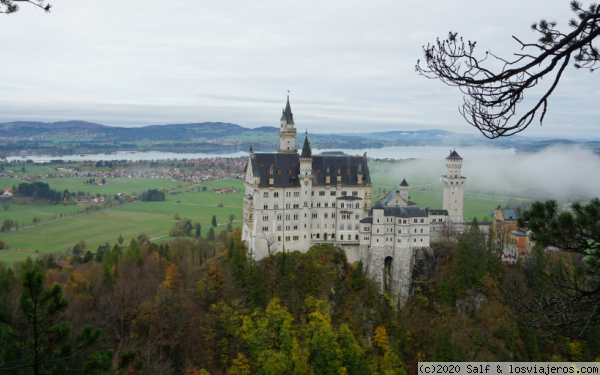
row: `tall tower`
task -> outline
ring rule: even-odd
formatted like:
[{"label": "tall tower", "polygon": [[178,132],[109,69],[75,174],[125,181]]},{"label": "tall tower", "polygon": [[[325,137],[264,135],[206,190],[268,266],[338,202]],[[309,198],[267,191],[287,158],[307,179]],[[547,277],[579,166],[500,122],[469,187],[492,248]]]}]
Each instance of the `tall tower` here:
[{"label": "tall tower", "polygon": [[446,159],[446,163],[447,171],[446,175],[441,176],[440,180],[443,185],[443,209],[448,211],[449,218],[452,223],[463,223],[463,195],[466,182],[466,177],[461,176],[461,171],[463,160],[463,158],[455,151],[450,150],[450,154]]},{"label": "tall tower", "polygon": [[306,134],[301,154],[299,158],[300,162],[300,169],[298,179],[301,185],[300,194],[300,229],[305,232],[304,238],[300,238],[302,248],[307,249],[311,247],[312,225],[312,216],[311,211],[312,203],[312,179],[313,181],[312,166],[312,151]]},{"label": "tall tower", "polygon": [[280,142],[280,148],[278,149],[278,153],[297,153],[297,150],[295,148],[295,142],[296,130],[294,126],[294,122],[289,100],[289,96],[288,94],[286,108],[282,112],[282,116],[280,122],[281,125],[279,130]]}]

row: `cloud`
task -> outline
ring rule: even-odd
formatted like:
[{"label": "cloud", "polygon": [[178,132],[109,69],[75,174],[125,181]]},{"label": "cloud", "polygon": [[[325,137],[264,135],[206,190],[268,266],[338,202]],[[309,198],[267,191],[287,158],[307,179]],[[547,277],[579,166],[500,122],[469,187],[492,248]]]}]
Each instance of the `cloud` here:
[{"label": "cloud", "polygon": [[[118,12],[102,3],[83,3],[77,0],[61,0],[49,15],[24,5],[19,13],[3,18],[0,28],[3,36],[3,61],[11,68],[0,71],[2,86],[18,89],[28,106],[12,105],[12,111],[0,115],[3,120],[24,120],[48,118],[63,120],[75,115],[82,120],[113,124],[171,123],[193,120],[233,122],[248,126],[276,125],[289,88],[295,117],[321,132],[357,132],[365,130],[410,130],[434,128],[475,133],[458,113],[457,108],[462,102],[462,95],[458,89],[418,76],[413,69],[422,54],[422,47],[453,30],[468,39],[477,39],[480,54],[488,50],[507,58],[519,48],[510,35],[530,41],[537,37],[528,29],[530,24],[540,18],[557,20],[562,28],[572,15],[565,0],[504,1],[501,7],[474,0],[416,2],[411,3],[386,0],[337,2],[310,0],[291,2],[268,0],[250,3],[240,0],[217,2],[180,1],[168,7],[158,0],[131,0],[120,4]],[[524,135],[600,135],[600,130],[582,130],[576,123],[595,124],[599,114],[594,101],[598,92],[598,77],[569,68],[551,100],[546,122],[555,128],[533,128]],[[528,94],[522,104],[526,107],[534,97]],[[1,95],[1,103],[18,98]],[[44,103],[61,103],[52,109]]]}]

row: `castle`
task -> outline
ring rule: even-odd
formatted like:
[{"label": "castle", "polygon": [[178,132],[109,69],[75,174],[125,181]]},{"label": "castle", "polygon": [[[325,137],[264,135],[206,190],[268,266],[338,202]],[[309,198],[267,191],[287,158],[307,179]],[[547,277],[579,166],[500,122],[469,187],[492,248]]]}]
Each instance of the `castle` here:
[{"label": "castle", "polygon": [[447,174],[439,178],[443,185],[443,210],[421,209],[408,198],[409,186],[405,179],[400,183],[397,191],[388,193],[371,206],[372,184],[366,154],[362,156],[347,156],[313,155],[307,134],[300,155],[295,148],[296,129],[288,95],[287,102],[280,121],[280,147],[276,153],[255,153],[251,148],[244,174],[243,223],[242,238],[257,260],[280,251],[296,251],[307,252],[311,246],[328,243],[343,249],[350,264],[362,260],[368,276],[380,283],[380,293],[389,292],[403,299],[410,291],[412,269],[415,251],[429,248],[431,241],[437,241],[453,232],[461,232],[463,223],[463,195],[466,179],[461,173],[463,159],[453,150],[446,159]]}]

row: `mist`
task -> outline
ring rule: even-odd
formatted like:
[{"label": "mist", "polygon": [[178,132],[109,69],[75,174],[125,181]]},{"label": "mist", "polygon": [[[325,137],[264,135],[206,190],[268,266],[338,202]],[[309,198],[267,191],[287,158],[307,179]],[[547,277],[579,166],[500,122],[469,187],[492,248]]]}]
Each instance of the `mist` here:
[{"label": "mist", "polygon": [[[591,151],[577,147],[569,148],[552,147],[536,153],[505,156],[496,155],[471,159],[464,158],[462,173],[467,179],[467,191],[526,198],[534,200],[554,199],[562,203],[581,201],[587,201],[594,197],[600,197],[600,157]],[[408,183],[413,187],[409,176],[424,175],[434,177],[445,174],[445,163],[441,160],[425,160],[421,159],[401,164],[394,169],[393,173],[399,176],[398,182],[402,181],[402,176],[406,176]]]}]

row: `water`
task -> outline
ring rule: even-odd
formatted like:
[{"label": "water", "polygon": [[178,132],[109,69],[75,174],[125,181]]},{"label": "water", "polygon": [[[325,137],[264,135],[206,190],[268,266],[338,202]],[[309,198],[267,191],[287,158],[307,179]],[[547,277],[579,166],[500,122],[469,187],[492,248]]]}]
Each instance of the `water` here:
[{"label": "water", "polygon": [[[105,153],[95,154],[53,155],[13,155],[7,156],[7,160],[31,159],[35,162],[41,162],[60,159],[65,160],[89,160],[93,161],[104,160],[126,160],[135,161],[139,160],[192,159],[222,157],[241,157],[249,155],[247,151],[220,150],[214,150],[209,152],[185,153],[151,151],[147,152],[124,151],[106,154]],[[313,155],[326,151],[341,151],[349,155],[362,155],[366,152],[369,157],[382,159],[386,158],[405,159],[409,158],[430,159],[443,159],[449,155],[450,148],[444,146],[396,146],[390,147],[363,149],[313,149]],[[515,155],[515,148],[508,149],[486,148],[474,147],[455,150],[465,159],[478,159],[484,157],[506,156]]]}]

